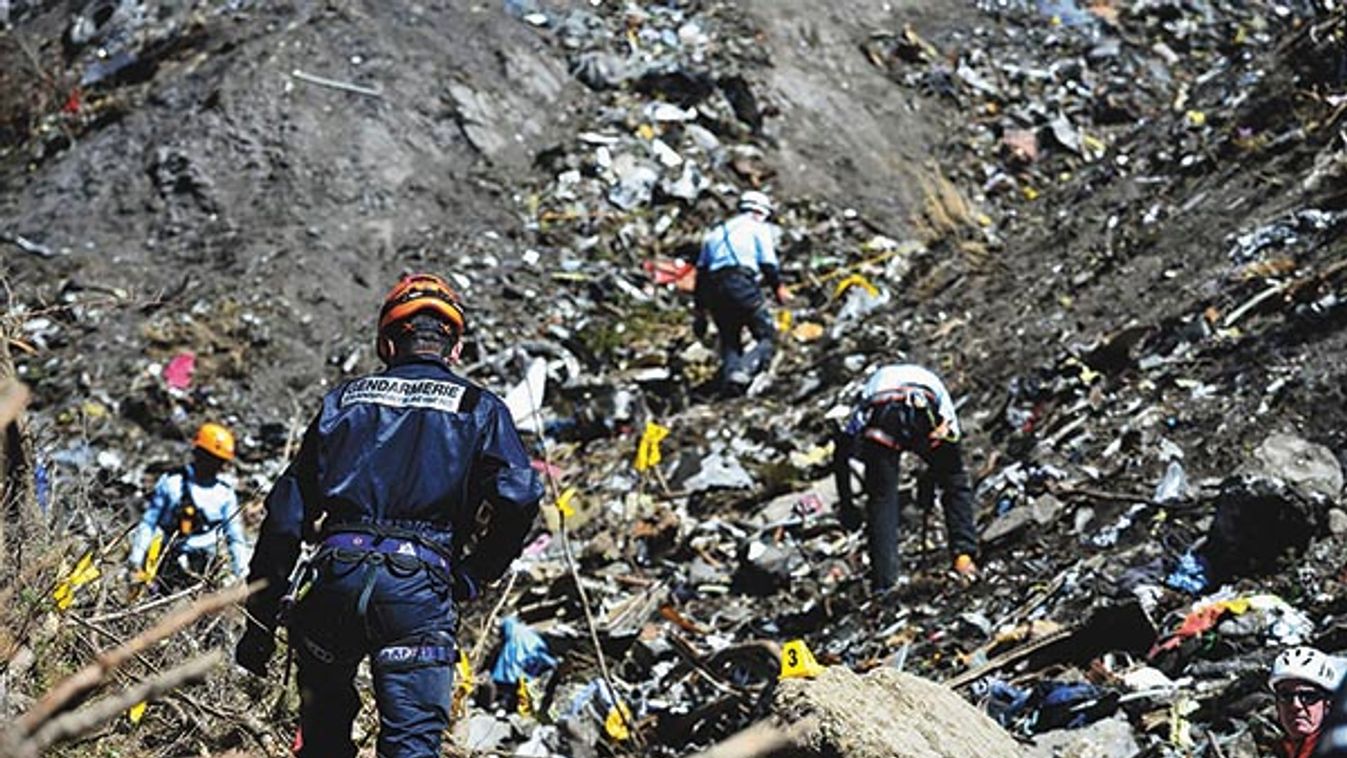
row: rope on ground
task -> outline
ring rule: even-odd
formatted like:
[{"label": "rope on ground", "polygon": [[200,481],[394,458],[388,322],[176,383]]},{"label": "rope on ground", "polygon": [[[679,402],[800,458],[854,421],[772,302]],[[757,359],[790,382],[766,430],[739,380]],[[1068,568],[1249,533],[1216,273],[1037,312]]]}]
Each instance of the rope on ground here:
[{"label": "rope on ground", "polygon": [[[603,681],[614,708],[628,733],[639,748],[645,749],[644,739],[631,721],[614,685],[599,638],[593,612],[571,549],[565,512],[558,507],[559,531],[564,561],[575,584],[577,595],[580,601]],[[534,389],[526,377],[524,383],[529,396],[530,413],[536,420],[544,467],[544,473],[553,504],[560,498],[560,487],[553,474],[549,448],[542,424],[540,399],[534,396]]]},{"label": "rope on ground", "polygon": [[469,661],[475,671],[481,660],[490,631],[496,619],[507,602],[517,579],[518,573],[512,572],[509,579],[498,601],[480,629],[477,640],[469,657]]}]

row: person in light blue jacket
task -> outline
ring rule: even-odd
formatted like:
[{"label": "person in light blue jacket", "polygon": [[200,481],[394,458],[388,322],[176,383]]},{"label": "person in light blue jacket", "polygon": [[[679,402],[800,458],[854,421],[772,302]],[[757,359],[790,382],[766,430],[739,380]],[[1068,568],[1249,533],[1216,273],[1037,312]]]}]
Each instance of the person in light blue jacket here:
[{"label": "person in light blue jacket", "polygon": [[153,581],[157,589],[174,589],[205,577],[216,554],[221,532],[226,540],[233,577],[242,578],[247,571],[248,549],[236,494],[232,485],[219,476],[223,469],[234,457],[234,437],[228,429],[216,423],[205,423],[195,437],[191,463],[160,476],[142,518],[133,535],[128,564],[133,574],[146,578],[146,558],[156,533],[162,532],[164,541],[160,559]]},{"label": "person in light blue jacket", "polygon": [[[704,235],[697,265],[694,331],[699,338],[705,335],[708,312],[715,321],[719,335],[721,364],[718,382],[722,389],[736,393],[746,389],[753,377],[769,365],[775,349],[776,329],[758,282],[760,278],[773,292],[778,303],[785,304],[791,297],[782,281],[773,235],[767,221],[773,211],[771,199],[762,192],[748,191],[743,194],[738,204],[739,214],[710,228]],[[747,329],[756,342],[751,350],[744,352],[742,331]]]}]

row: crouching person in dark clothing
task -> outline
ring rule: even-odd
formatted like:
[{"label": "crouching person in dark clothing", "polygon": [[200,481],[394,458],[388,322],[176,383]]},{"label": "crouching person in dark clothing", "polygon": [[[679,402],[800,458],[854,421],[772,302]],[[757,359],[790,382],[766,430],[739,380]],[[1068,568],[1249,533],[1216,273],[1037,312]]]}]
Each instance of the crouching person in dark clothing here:
[{"label": "crouching person in dark clothing", "polygon": [[[543,491],[503,402],[453,373],[448,366],[458,357],[466,318],[457,296],[439,276],[415,275],[401,280],[386,297],[379,319],[377,353],[388,366],[384,372],[347,382],[326,395],[319,414],[307,430],[297,457],[271,490],[249,578],[269,583],[248,601],[249,625],[235,652],[240,665],[261,676],[274,649],[273,629],[282,608],[297,657],[301,704],[301,756],[337,758],[356,755],[350,729],[361,704],[353,682],[359,662],[369,655],[380,725],[377,752],[385,758],[440,755],[441,734],[449,723],[457,618],[455,603],[473,599],[482,583],[496,580],[518,555],[535,518]],[[470,556],[461,555],[483,500],[494,507],[491,520]],[[302,540],[318,544],[317,552],[292,575]]]},{"label": "crouching person in dark clothing", "polygon": [[973,520],[971,487],[959,447],[960,431],[952,399],[940,379],[926,368],[908,364],[882,366],[867,381],[860,400],[837,441],[834,456],[834,469],[839,498],[839,514],[844,524],[854,529],[862,524],[862,515],[852,502],[850,458],[857,457],[865,464],[865,516],[873,588],[882,591],[893,586],[898,578],[899,492],[900,457],[903,451],[913,452],[929,466],[925,486],[939,489],[954,567],[961,575],[972,576],[976,571],[977,538]]}]

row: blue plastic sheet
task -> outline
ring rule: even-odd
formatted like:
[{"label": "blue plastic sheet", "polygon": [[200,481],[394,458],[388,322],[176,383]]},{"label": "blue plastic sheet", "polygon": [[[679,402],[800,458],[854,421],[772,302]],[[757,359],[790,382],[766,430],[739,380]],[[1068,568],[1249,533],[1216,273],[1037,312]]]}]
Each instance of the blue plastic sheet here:
[{"label": "blue plastic sheet", "polygon": [[498,683],[515,684],[525,675],[535,679],[557,666],[557,661],[550,653],[544,640],[536,631],[513,616],[502,619],[502,634],[504,638],[504,644],[492,670],[492,679]]},{"label": "blue plastic sheet", "polygon": [[1199,594],[1205,590],[1209,584],[1205,562],[1190,550],[1182,556],[1173,572],[1166,578],[1165,583],[1168,587],[1195,595]]}]

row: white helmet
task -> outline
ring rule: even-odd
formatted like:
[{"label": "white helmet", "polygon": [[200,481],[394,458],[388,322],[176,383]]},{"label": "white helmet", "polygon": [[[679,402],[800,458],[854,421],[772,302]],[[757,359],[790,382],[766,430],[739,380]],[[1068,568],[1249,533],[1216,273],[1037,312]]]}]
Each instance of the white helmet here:
[{"label": "white helmet", "polygon": [[762,213],[769,216],[774,212],[774,207],[771,200],[765,193],[758,191],[751,190],[743,193],[740,198],[738,205],[739,211],[754,211]]},{"label": "white helmet", "polygon": [[1281,682],[1289,680],[1301,680],[1320,687],[1331,692],[1336,690],[1342,678],[1342,673],[1337,661],[1312,647],[1296,647],[1283,650],[1274,661],[1268,683],[1271,689]]}]

